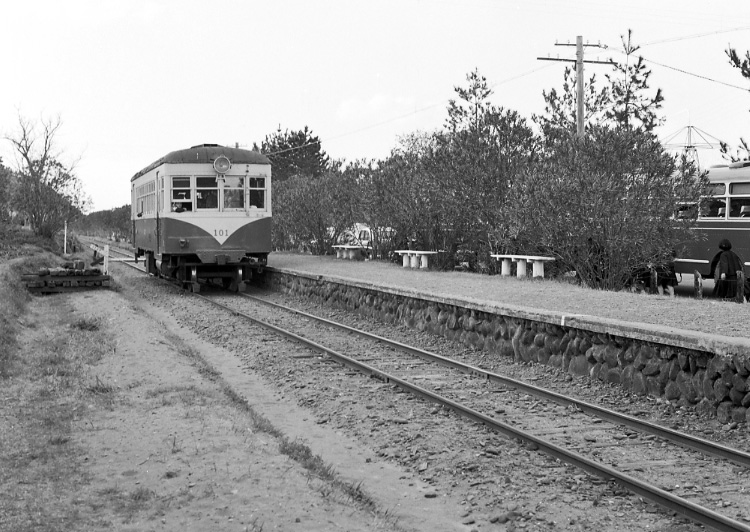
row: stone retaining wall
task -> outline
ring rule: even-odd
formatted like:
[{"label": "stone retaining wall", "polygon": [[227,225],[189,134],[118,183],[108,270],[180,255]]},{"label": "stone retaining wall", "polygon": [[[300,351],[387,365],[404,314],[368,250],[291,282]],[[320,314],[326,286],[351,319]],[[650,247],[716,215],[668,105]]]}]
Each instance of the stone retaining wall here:
[{"label": "stone retaining wall", "polygon": [[388,323],[398,323],[519,361],[547,364],[570,373],[617,384],[636,394],[658,397],[695,407],[706,414],[716,415],[722,423],[750,421],[750,343],[740,339],[736,344],[731,341],[684,331],[663,331],[633,325],[512,307],[495,307],[479,302],[461,301],[409,293],[402,290],[379,287],[358,282],[329,279],[269,268],[266,280],[274,290],[366,315]]}]

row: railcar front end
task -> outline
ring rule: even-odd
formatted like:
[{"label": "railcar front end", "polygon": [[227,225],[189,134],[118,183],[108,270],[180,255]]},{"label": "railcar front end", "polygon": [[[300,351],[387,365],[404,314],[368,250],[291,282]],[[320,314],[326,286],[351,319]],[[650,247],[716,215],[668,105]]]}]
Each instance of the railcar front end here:
[{"label": "railcar front end", "polygon": [[149,273],[175,279],[197,292],[201,279],[221,279],[225,286],[241,292],[255,271],[261,273],[271,249],[271,162],[259,152],[205,144],[168,154],[137,173],[131,180],[133,234],[136,258],[143,256]]}]

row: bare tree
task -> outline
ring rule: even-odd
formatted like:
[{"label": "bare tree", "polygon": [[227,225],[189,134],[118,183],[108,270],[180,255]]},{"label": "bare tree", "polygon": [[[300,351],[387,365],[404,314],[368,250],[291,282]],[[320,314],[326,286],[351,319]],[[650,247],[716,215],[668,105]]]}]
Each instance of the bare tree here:
[{"label": "bare tree", "polygon": [[10,196],[11,192],[12,171],[3,164],[2,158],[0,158],[0,223],[7,222],[11,216],[12,204]]},{"label": "bare tree", "polygon": [[13,146],[16,156],[16,172],[19,178],[13,197],[14,206],[19,213],[29,221],[36,234],[47,237],[51,237],[62,228],[65,222],[79,217],[89,202],[82,190],[81,184],[74,172],[74,165],[65,165],[60,160],[62,153],[56,149],[55,138],[62,125],[61,117],[49,118],[41,118],[39,122],[32,121],[19,114],[17,131],[5,137]]}]

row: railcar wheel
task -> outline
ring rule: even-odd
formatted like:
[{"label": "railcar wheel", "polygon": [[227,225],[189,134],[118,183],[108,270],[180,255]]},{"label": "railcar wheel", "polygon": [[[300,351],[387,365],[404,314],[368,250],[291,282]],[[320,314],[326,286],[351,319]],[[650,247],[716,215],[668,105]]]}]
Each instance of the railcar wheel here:
[{"label": "railcar wheel", "polygon": [[145,255],[145,260],[144,260],[146,268],[146,272],[151,275],[158,276],[158,270],[156,266],[156,263],[153,252],[147,252]]}]

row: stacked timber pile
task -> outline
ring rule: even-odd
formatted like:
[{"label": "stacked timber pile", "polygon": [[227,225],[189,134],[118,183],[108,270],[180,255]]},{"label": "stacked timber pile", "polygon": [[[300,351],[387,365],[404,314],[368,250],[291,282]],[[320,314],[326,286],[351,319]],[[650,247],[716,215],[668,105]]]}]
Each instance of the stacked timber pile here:
[{"label": "stacked timber pile", "polygon": [[86,268],[83,260],[64,263],[61,267],[40,269],[36,274],[22,274],[22,279],[26,284],[28,290],[33,293],[46,293],[65,292],[104,287],[109,287],[111,279],[109,275],[104,275],[99,268]]}]

